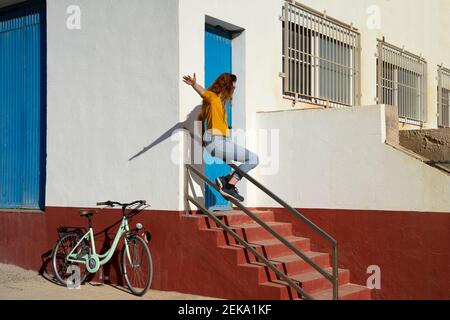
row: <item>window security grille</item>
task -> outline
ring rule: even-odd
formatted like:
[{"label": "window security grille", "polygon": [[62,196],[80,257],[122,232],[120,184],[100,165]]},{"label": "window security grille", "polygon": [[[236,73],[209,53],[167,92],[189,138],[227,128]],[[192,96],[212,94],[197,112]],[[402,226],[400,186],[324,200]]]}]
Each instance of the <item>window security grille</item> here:
[{"label": "window security grille", "polygon": [[383,40],[378,39],[377,68],[377,101],[381,104],[387,104],[397,106],[400,121],[416,124],[420,124],[426,121],[426,102],[427,62],[422,57],[415,55],[393,45],[387,43]]},{"label": "window security grille", "polygon": [[283,95],[288,98],[329,106],[351,106],[360,104],[360,35],[356,29],[305,6],[288,1],[284,3],[282,20],[283,28]]}]

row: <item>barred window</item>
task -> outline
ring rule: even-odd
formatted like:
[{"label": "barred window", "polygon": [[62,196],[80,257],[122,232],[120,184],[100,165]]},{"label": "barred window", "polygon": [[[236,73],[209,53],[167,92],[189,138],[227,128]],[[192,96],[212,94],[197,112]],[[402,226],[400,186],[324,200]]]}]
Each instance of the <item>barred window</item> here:
[{"label": "barred window", "polygon": [[415,124],[420,124],[426,121],[426,76],[427,62],[423,58],[408,52],[384,41],[379,39],[377,47],[378,48],[377,59],[377,101],[381,104],[387,104],[397,106],[400,121]]},{"label": "barred window", "polygon": [[283,95],[286,97],[328,106],[351,106],[360,103],[360,36],[356,29],[324,15],[297,3],[285,2],[282,19],[283,31]]},{"label": "barred window", "polygon": [[439,65],[438,72],[438,127],[450,127],[450,69],[447,69]]}]

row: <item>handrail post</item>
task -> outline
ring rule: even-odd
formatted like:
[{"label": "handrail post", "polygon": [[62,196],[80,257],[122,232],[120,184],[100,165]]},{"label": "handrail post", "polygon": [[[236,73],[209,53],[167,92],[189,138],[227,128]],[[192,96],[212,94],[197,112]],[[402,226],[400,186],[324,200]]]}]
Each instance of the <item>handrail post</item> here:
[{"label": "handrail post", "polygon": [[188,174],[189,176],[188,165],[186,164],[184,164],[184,174],[183,181],[184,179],[183,194],[183,199],[185,215],[190,215],[189,205],[188,196],[189,189],[188,188]]},{"label": "handrail post", "polygon": [[335,241],[333,244],[332,260],[333,259],[332,264],[333,262],[333,300],[339,300],[338,291],[339,282],[338,265],[338,255],[337,244]]}]

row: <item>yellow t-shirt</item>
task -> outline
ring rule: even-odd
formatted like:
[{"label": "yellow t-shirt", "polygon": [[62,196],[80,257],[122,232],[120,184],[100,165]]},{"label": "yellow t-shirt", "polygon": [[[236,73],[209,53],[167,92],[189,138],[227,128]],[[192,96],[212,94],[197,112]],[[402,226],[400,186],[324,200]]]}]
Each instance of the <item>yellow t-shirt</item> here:
[{"label": "yellow t-shirt", "polygon": [[203,98],[207,104],[205,110],[198,115],[198,120],[203,121],[204,118],[207,123],[207,129],[212,131],[210,131],[212,135],[217,135],[228,136],[229,134],[228,126],[227,121],[227,114],[226,110],[223,105],[221,98],[216,94],[212,91],[206,90],[204,93]]}]

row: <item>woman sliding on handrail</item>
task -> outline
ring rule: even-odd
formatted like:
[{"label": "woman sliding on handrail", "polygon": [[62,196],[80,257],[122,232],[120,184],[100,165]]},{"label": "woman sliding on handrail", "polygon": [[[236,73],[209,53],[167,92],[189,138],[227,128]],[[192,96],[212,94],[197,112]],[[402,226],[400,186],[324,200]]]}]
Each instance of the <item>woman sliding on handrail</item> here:
[{"label": "woman sliding on handrail", "polygon": [[[238,145],[231,140],[227,123],[227,114],[225,106],[227,102],[231,100],[236,86],[237,76],[230,73],[222,73],[207,90],[205,89],[196,82],[196,76],[194,72],[193,77],[189,76],[183,76],[183,81],[192,87],[203,98],[202,110],[197,119],[202,122],[202,133],[203,131],[203,120],[206,120],[207,125],[207,129],[202,136],[202,140],[206,150],[214,157],[221,158],[225,163],[233,160],[240,162],[239,169],[247,173],[259,164],[259,157],[254,153],[243,147]],[[237,172],[233,171],[229,175],[216,178],[216,183],[220,189],[220,193],[225,197],[229,197],[241,202],[245,199],[238,192],[236,185],[243,177]]]}]

